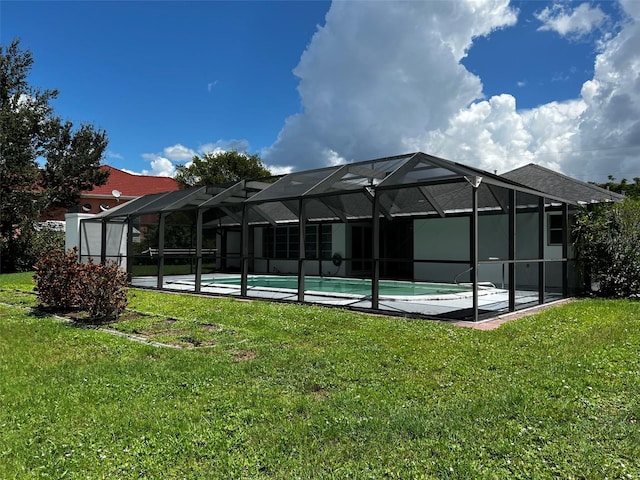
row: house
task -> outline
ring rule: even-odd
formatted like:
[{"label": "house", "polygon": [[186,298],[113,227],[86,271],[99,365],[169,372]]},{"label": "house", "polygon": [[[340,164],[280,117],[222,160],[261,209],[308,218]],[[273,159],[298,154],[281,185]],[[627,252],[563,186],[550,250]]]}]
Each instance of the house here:
[{"label": "house", "polygon": [[[567,297],[580,287],[569,236],[571,215],[587,201],[619,201],[619,196],[545,169],[527,166],[501,176],[420,152],[294,173],[275,178],[245,180],[229,186],[212,186],[148,195],[81,221],[80,256],[120,261],[136,286],[330,305],[402,315],[477,320]],[[146,232],[142,241],[135,240],[135,231]]]},{"label": "house", "polygon": [[[132,174],[114,167],[104,165],[99,168],[110,172],[106,185],[96,186],[91,190],[82,191],[77,205],[69,209],[69,211],[88,214],[96,214],[114,207],[131,200],[144,195],[162,192],[180,190],[180,184],[171,177],[164,177]],[[46,220],[64,221],[66,211],[62,208],[48,214]]]},{"label": "house", "polygon": [[602,188],[596,185],[584,182],[535,164],[529,164],[502,174],[504,178],[529,186],[547,194],[556,195],[565,198],[570,199],[574,202],[581,204],[585,204],[621,201],[625,196]]}]

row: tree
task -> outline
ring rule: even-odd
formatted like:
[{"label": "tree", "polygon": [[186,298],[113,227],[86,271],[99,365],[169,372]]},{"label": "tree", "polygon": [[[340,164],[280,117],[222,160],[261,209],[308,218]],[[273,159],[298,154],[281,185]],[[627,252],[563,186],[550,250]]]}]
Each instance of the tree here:
[{"label": "tree", "polygon": [[640,177],[633,177],[633,183],[629,183],[627,179],[623,178],[620,182],[616,182],[616,178],[611,175],[608,176],[608,181],[605,183],[595,184],[600,187],[604,188],[613,192],[623,194],[630,198],[636,198],[640,199]]},{"label": "tree", "polygon": [[99,170],[103,154],[108,144],[108,140],[105,131],[95,131],[92,126],[84,124],[74,133],[72,123],[68,121],[63,123],[56,121],[47,145],[46,164],[41,176],[41,185],[48,196],[46,200],[47,208],[61,207],[66,208],[77,204],[80,196],[81,191],[91,190],[95,185],[105,185],[109,174],[108,170]]},{"label": "tree", "polygon": [[[44,90],[31,86],[27,80],[34,61],[31,52],[22,50],[18,40],[14,40],[8,47],[0,46],[0,272],[28,268],[33,264],[27,252],[31,251],[29,244],[38,219],[46,209],[57,207],[70,207],[77,202],[80,192],[105,183],[108,175],[99,170],[101,160],[108,142],[105,131],[96,131],[92,125],[83,125],[75,132],[70,121],[63,122],[54,112],[49,102],[58,96],[58,90]],[[44,168],[39,168],[42,161]]]},{"label": "tree", "polygon": [[202,158],[196,155],[188,165],[177,165],[175,180],[181,184],[182,188],[186,188],[194,186],[231,183],[246,179],[258,178],[270,176],[271,172],[265,167],[260,157],[256,154],[251,155],[233,150],[203,154]]},{"label": "tree", "polygon": [[621,202],[601,204],[583,208],[576,216],[574,230],[575,246],[579,266],[588,279],[586,286],[587,292],[606,297],[638,297],[640,293],[640,236],[640,200],[628,198]]}]

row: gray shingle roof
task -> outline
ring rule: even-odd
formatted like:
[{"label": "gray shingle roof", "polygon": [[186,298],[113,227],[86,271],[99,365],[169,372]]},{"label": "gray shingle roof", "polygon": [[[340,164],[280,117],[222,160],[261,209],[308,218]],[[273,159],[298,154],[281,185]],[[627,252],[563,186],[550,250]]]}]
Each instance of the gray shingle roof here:
[{"label": "gray shingle roof", "polygon": [[524,166],[502,174],[502,176],[510,180],[517,182],[545,193],[567,199],[572,201],[584,203],[597,203],[607,201],[620,201],[625,197],[619,194],[602,188],[570,177],[538,165],[533,164],[529,164]]}]

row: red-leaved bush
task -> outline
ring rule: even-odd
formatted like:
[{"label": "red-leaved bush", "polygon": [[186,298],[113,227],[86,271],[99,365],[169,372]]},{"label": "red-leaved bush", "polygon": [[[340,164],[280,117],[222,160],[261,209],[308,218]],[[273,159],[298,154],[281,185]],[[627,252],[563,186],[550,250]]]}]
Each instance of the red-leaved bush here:
[{"label": "red-leaved bush", "polygon": [[60,249],[55,249],[43,254],[34,266],[35,273],[34,278],[38,299],[41,305],[51,309],[61,311],[79,308],[81,301],[81,285],[79,281],[81,265],[78,261],[77,248],[66,252]]},{"label": "red-leaved bush", "polygon": [[83,264],[80,270],[79,283],[83,284],[81,309],[87,311],[91,318],[108,320],[117,318],[125,309],[128,301],[127,274],[114,261],[106,264],[95,264],[90,258],[89,263]]},{"label": "red-leaved bush", "polygon": [[57,311],[79,310],[87,312],[91,320],[105,321],[117,318],[126,308],[128,300],[127,274],[116,263],[96,264],[90,259],[88,263],[78,263],[77,248],[64,252],[56,249],[43,256],[36,264],[34,277],[38,299],[41,305]]}]

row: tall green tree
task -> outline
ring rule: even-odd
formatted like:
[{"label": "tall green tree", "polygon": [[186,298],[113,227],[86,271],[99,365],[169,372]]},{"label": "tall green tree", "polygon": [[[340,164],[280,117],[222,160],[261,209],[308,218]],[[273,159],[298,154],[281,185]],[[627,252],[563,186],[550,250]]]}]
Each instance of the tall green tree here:
[{"label": "tall green tree", "polygon": [[94,186],[105,184],[108,178],[109,172],[99,168],[108,143],[106,132],[102,131],[95,131],[91,125],[84,124],[74,132],[72,123],[68,121],[63,123],[57,120],[54,124],[46,149],[46,163],[41,173],[41,185],[47,196],[45,200],[47,208],[68,207],[78,204],[81,191],[92,190]]},{"label": "tall green tree", "polygon": [[0,45],[0,272],[30,268],[34,258],[29,258],[30,246],[37,220],[48,209],[58,207],[70,207],[76,203],[81,191],[106,183],[108,174],[98,170],[108,142],[106,132],[97,130],[92,125],[83,125],[75,131],[71,122],[60,120],[49,103],[58,96],[58,90],[40,89],[29,84],[28,79],[33,63],[31,51],[21,49],[18,39],[7,46]]},{"label": "tall green tree", "polygon": [[597,185],[613,192],[623,194],[630,198],[640,199],[640,177],[634,177],[632,182],[629,182],[625,177],[618,183],[615,178],[610,174],[608,177],[608,181],[604,183],[596,184]]},{"label": "tall green tree", "polygon": [[271,172],[266,168],[258,154],[251,155],[233,150],[224,152],[206,153],[202,157],[194,156],[190,164],[177,166],[175,179],[184,188],[195,186],[237,182],[244,179],[252,179],[270,176]]}]

